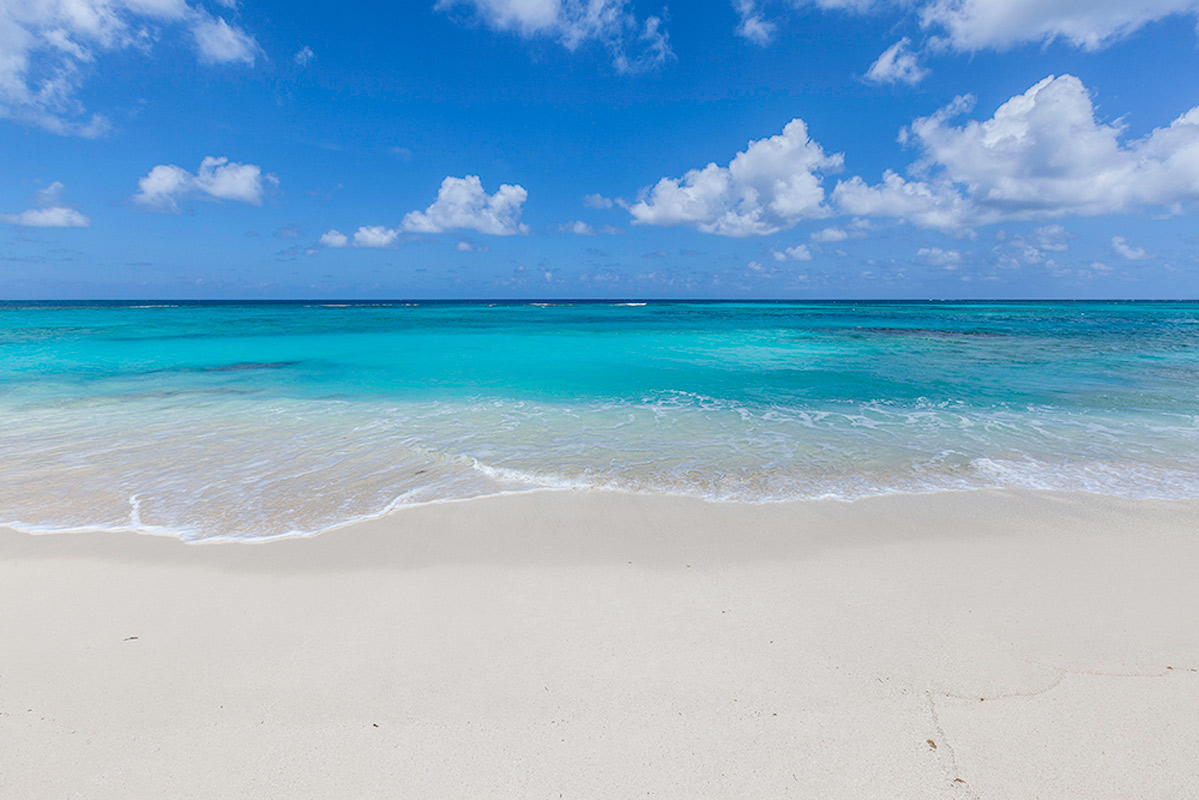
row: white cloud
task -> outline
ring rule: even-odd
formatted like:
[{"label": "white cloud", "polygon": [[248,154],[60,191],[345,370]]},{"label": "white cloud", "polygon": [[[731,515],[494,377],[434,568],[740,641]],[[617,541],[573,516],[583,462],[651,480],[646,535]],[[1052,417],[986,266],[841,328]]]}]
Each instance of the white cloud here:
[{"label": "white cloud", "polygon": [[813,257],[809,249],[806,245],[801,244],[787,248],[783,251],[773,250],[772,255],[776,261],[810,261]]},{"label": "white cloud", "polygon": [[157,165],[138,182],[139,190],[133,197],[136,202],[154,209],[164,211],[178,211],[178,201],[189,196],[198,196],[244,202],[260,206],[267,185],[278,184],[277,178],[271,174],[264,175],[258,165],[229,162],[228,158],[209,156],[204,158],[195,175],[175,165]]},{"label": "white cloud", "polygon": [[1142,248],[1134,246],[1128,244],[1126,238],[1119,236],[1114,236],[1111,241],[1112,249],[1127,260],[1144,260],[1154,257]]},{"label": "white cloud", "polygon": [[298,51],[297,51],[293,57],[293,61],[297,66],[304,67],[308,65],[315,57],[315,52],[308,46],[306,45]]},{"label": "white cloud", "polygon": [[1003,50],[1018,44],[1047,42],[1060,39],[1087,50],[1095,50],[1130,34],[1146,24],[1175,15],[1196,15],[1199,11],[1199,0],[1034,0],[933,0],[920,7],[919,14],[923,26],[942,29],[949,45],[959,51],[969,52],[985,49]]},{"label": "white cloud", "polygon": [[89,227],[91,222],[89,218],[76,210],[63,204],[64,185],[56,181],[35,193],[35,203],[40,207],[27,210],[17,214],[0,214],[0,221],[24,227],[57,228],[68,228]]},{"label": "white cloud", "polygon": [[56,206],[60,204],[65,190],[64,184],[59,181],[55,181],[45,187],[35,192],[35,201],[39,206],[44,207]]},{"label": "white cloud", "polygon": [[51,208],[30,209],[15,215],[0,215],[0,219],[15,225],[27,227],[46,227],[59,228],[86,227],[90,226],[90,219],[77,211],[66,207],[49,207]]},{"label": "white cloud", "polygon": [[139,191],[133,199],[141,204],[165,210],[177,210],[176,197],[185,193],[191,188],[193,177],[189,172],[175,165],[155,165],[147,175],[138,181]]},{"label": "white cloud", "polygon": [[456,250],[460,252],[488,252],[490,248],[486,246],[476,245],[464,240],[459,240],[456,245]]},{"label": "white cloud", "polygon": [[519,185],[502,184],[494,194],[487,195],[478,176],[469,175],[463,178],[447,177],[442,183],[436,200],[424,211],[414,211],[407,214],[400,225],[404,231],[419,233],[438,233],[454,229],[469,229],[492,235],[508,235],[528,233],[528,227],[520,222],[522,206],[527,198],[527,191]]},{"label": "white cloud", "polygon": [[896,217],[919,227],[931,228],[954,229],[970,224],[973,207],[948,181],[933,183],[906,180],[890,169],[884,173],[882,184],[870,186],[859,176],[838,183],[832,195],[837,206],[845,212],[865,216]]},{"label": "white cloud", "polygon": [[324,234],[319,239],[320,244],[330,247],[339,248],[346,247],[349,243],[349,239],[346,235],[335,229],[331,229]]},{"label": "white cloud", "polygon": [[1068,239],[1072,238],[1072,234],[1059,224],[1052,224],[1036,228],[1031,231],[1027,238],[1034,246],[1041,250],[1059,252],[1068,250]]},{"label": "white cloud", "polygon": [[918,64],[916,55],[908,50],[910,39],[904,37],[882,53],[865,74],[866,79],[876,83],[903,83],[914,85],[927,77],[929,71]]},{"label": "white cloud", "polygon": [[209,17],[196,22],[192,27],[192,32],[195,39],[201,62],[208,64],[224,64],[240,62],[252,66],[260,49],[255,39],[240,29],[229,25],[224,18],[213,18]]},{"label": "white cloud", "polygon": [[835,227],[830,227],[812,233],[809,238],[814,242],[821,243],[832,243],[844,241],[850,238],[850,234],[843,229]]},{"label": "white cloud", "polygon": [[[859,12],[878,11],[912,13],[923,28],[931,32],[930,46],[964,52],[984,50],[1005,50],[1021,44],[1042,44],[1060,40],[1087,50],[1097,50],[1131,34],[1147,24],[1174,16],[1199,16],[1199,0],[1001,0],[807,0],[788,0],[788,5],[802,9],[813,5],[824,10]],[[762,1],[734,0],[734,5],[744,21],[747,13],[761,19],[760,8]],[[746,5],[750,6],[748,13],[740,10]]]},{"label": "white cloud", "polygon": [[962,260],[961,252],[952,249],[948,250],[937,247],[929,248],[925,247],[918,250],[917,257],[926,263],[942,267],[948,270],[955,270]]},{"label": "white cloud", "polygon": [[[504,184],[492,195],[487,195],[477,175],[463,178],[447,177],[442,183],[436,201],[425,210],[409,212],[395,228],[377,225],[359,227],[352,238],[333,228],[321,237],[320,243],[328,247],[386,248],[394,245],[402,233],[440,233],[452,230],[467,229],[493,235],[507,235],[528,233],[528,227],[520,222],[521,207],[528,195],[523,187]],[[455,247],[460,252],[486,252],[488,248],[474,245],[461,239]]]},{"label": "white cloud", "polygon": [[765,46],[771,42],[777,29],[777,25],[765,19],[757,3],[753,0],[734,0],[733,5],[741,20],[735,29],[735,33],[745,39],[761,46]]},{"label": "white cloud", "polygon": [[0,118],[9,118],[59,134],[91,137],[103,135],[111,126],[102,115],[87,113],[77,94],[88,76],[95,71],[99,54],[128,49],[147,51],[157,39],[159,27],[179,26],[192,30],[201,60],[206,63],[251,62],[259,46],[248,33],[181,0],[45,0],[38,2],[3,0],[0,4]]},{"label": "white cloud", "polygon": [[1098,121],[1087,89],[1076,76],[1049,77],[1001,105],[992,118],[953,126],[949,120],[972,108],[973,98],[963,97],[931,116],[915,120],[900,139],[920,147],[921,157],[914,166],[915,179],[906,179],[889,170],[880,185],[869,186],[858,177],[839,183],[833,196],[843,211],[854,214],[898,217],[919,226],[952,229],[1006,220],[1026,220],[1064,216],[1125,213],[1154,206],[1177,212],[1184,203],[1199,200],[1199,107],[1186,112],[1169,125],[1131,142],[1122,142],[1123,127]]},{"label": "white cloud", "polygon": [[636,203],[628,208],[636,223],[664,226],[691,225],[703,232],[729,236],[768,235],[790,227],[802,220],[827,216],[831,212],[825,205],[821,173],[839,171],[843,160],[842,154],[826,155],[820,145],[809,138],[805,123],[798,118],[787,124],[780,135],[753,141],[725,167],[711,163],[702,169],[689,170],[681,179],[663,178],[653,187],[642,190]]},{"label": "white cloud", "polygon": [[746,14],[763,16],[763,8],[770,6],[789,6],[802,10],[813,6],[822,10],[846,12],[864,12],[872,8],[886,5],[888,2],[906,6],[911,6],[911,0],[732,0],[733,7],[743,19]]},{"label": "white cloud", "polygon": [[612,199],[597,193],[585,195],[582,199],[583,205],[593,209],[602,210],[611,209],[615,203]]},{"label": "white cloud", "polygon": [[[229,162],[226,157],[205,157],[195,177],[195,185],[197,189],[211,197],[249,203],[257,205],[261,203],[264,189],[261,169],[258,165]],[[266,181],[270,183],[277,182],[273,176],[267,174]]]},{"label": "white cloud", "polygon": [[608,50],[615,68],[621,72],[637,72],[657,66],[673,56],[666,33],[661,29],[661,18],[650,16],[640,21],[630,9],[628,0],[437,0],[435,10],[450,11],[459,7],[470,8],[475,17],[494,30],[513,33],[526,38],[546,37],[559,41],[567,50],[574,51],[586,43],[596,42]]},{"label": "white cloud", "polygon": [[590,236],[594,236],[596,232],[592,226],[582,221],[574,221],[561,224],[558,228],[559,232],[571,233],[575,235]]},{"label": "white cloud", "polygon": [[388,228],[384,226],[362,226],[353,234],[352,238],[336,229],[331,229],[320,237],[319,243],[324,246],[335,248],[344,248],[349,247],[379,249],[391,247],[397,240],[401,231],[397,228]]},{"label": "white cloud", "polygon": [[1068,240],[1074,236],[1060,224],[1052,224],[1033,229],[1024,235],[1018,235],[1008,238],[1006,231],[998,231],[997,238],[1003,243],[992,250],[997,265],[1006,269],[1019,269],[1023,267],[1043,264],[1052,271],[1065,269],[1046,254],[1050,252],[1063,252],[1069,249]]},{"label": "white cloud", "polygon": [[377,249],[389,247],[394,244],[398,237],[400,232],[398,228],[388,228],[384,226],[361,226],[355,233],[353,239],[354,246],[364,248],[373,248]]}]

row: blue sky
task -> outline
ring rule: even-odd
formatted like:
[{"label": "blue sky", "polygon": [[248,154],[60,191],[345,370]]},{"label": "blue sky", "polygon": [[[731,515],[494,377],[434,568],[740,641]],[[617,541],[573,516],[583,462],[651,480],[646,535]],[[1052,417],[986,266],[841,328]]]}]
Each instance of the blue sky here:
[{"label": "blue sky", "polygon": [[448,0],[378,5],[212,0],[0,0],[0,298],[198,298],[649,297],[872,298],[1199,297],[1199,0],[711,0],[669,5],[615,0]]}]

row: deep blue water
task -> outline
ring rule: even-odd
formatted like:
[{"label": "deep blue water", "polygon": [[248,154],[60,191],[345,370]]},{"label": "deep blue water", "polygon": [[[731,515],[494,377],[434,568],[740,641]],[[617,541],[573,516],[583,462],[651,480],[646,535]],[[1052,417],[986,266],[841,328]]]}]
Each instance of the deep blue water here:
[{"label": "deep blue water", "polygon": [[240,304],[158,303],[0,304],[0,519],[28,528],[123,527],[168,531],[188,538],[266,536],[319,529],[401,504],[544,487],[596,486],[749,501],[990,487],[1072,489],[1139,497],[1199,497],[1199,303],[482,303]]}]

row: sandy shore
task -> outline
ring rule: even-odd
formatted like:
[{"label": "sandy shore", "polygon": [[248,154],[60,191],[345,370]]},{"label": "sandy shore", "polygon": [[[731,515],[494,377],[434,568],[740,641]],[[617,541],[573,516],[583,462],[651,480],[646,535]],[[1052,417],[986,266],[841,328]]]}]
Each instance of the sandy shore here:
[{"label": "sandy shore", "polygon": [[195,546],[135,534],[32,536],[0,528],[0,795],[7,798],[464,797],[1178,798],[1199,796],[1199,502],[1147,502],[1062,494],[978,493],[754,506],[601,493],[551,492],[415,508],[309,539]]}]

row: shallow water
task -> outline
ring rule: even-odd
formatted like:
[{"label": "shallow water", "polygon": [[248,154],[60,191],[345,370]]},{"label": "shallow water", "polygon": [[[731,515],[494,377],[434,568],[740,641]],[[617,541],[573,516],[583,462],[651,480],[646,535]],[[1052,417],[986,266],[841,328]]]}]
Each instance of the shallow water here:
[{"label": "shallow water", "polygon": [[314,531],[406,504],[544,487],[595,486],[754,501],[995,487],[1071,489],[1134,497],[1199,497],[1199,303],[810,303],[554,304],[14,304],[0,307],[0,519],[27,529],[136,528],[189,538],[252,538]]}]

